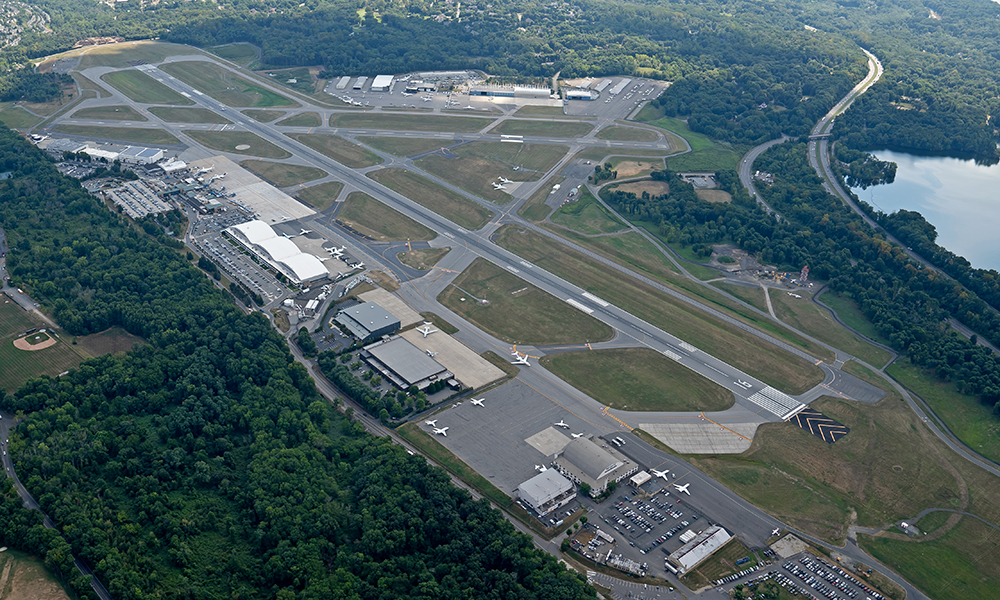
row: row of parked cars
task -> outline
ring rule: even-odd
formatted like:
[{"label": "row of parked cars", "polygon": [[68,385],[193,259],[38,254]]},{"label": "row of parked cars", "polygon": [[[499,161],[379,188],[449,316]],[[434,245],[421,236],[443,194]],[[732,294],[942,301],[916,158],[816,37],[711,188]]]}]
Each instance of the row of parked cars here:
[{"label": "row of parked cars", "polygon": [[[821,559],[814,559],[810,557],[802,557],[799,562],[812,572],[822,577],[827,581],[834,584],[851,598],[858,598],[859,593],[846,584],[850,583],[859,588],[865,593],[867,598],[871,600],[885,600],[884,596],[869,587],[846,572],[838,566],[832,565]],[[846,581],[842,581],[837,577],[838,575]]]},{"label": "row of parked cars", "polygon": [[718,586],[739,579],[759,570],[760,566],[759,565],[755,565],[746,569],[715,581],[715,585]]}]

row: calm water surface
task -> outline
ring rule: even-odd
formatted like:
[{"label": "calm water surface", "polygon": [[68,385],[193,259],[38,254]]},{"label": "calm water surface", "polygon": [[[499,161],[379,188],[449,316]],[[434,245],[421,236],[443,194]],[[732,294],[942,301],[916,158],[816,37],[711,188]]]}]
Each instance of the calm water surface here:
[{"label": "calm water surface", "polygon": [[919,156],[889,151],[873,152],[879,159],[896,162],[898,167],[894,184],[852,190],[862,199],[884,212],[889,213],[902,209],[920,212],[938,231],[937,243],[951,251],[968,259],[974,267],[1000,270],[1000,165],[980,166],[971,161],[948,158]]}]

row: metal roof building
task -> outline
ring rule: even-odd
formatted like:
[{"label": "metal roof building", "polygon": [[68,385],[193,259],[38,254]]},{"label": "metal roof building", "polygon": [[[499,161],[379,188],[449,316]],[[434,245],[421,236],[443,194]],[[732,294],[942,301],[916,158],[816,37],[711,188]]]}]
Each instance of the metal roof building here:
[{"label": "metal roof building", "polygon": [[666,564],[678,573],[685,573],[691,570],[728,542],[732,537],[722,526],[712,525],[673,553],[668,556]]},{"label": "metal roof building", "polygon": [[569,442],[557,457],[555,463],[560,472],[577,483],[587,483],[591,488],[591,495],[596,496],[605,490],[609,481],[617,482],[630,476],[638,471],[638,467],[623,456],[611,449],[602,447],[589,438],[578,438]]},{"label": "metal roof building", "polygon": [[54,139],[45,148],[45,150],[52,153],[59,154],[66,152],[78,153],[87,148],[87,144],[78,141],[66,139]]},{"label": "metal roof building", "polygon": [[370,90],[374,92],[376,91],[380,91],[384,92],[389,90],[393,82],[393,75],[377,75],[373,81]]},{"label": "metal roof building", "polygon": [[350,307],[339,312],[335,318],[336,322],[344,326],[356,337],[362,341],[375,338],[392,333],[400,328],[400,320],[375,302],[368,302]]},{"label": "metal roof building", "polygon": [[365,347],[362,356],[371,367],[399,388],[405,390],[414,385],[421,390],[426,388],[434,382],[451,378],[453,374],[432,358],[404,338],[396,336],[386,340],[380,341]]},{"label": "metal roof building", "polygon": [[526,504],[540,516],[546,515],[569,502],[576,497],[575,487],[571,482],[554,470],[550,469],[536,475],[518,486],[518,496],[521,501]]},{"label": "metal roof building", "polygon": [[225,231],[255,254],[259,256],[294,282],[299,283],[316,280],[328,276],[329,272],[323,264],[316,256],[304,253],[286,237],[277,235],[269,225],[258,219],[227,228]]},{"label": "metal roof building", "polygon": [[164,154],[163,149],[140,147],[132,147],[130,146],[119,154],[119,159],[124,162],[128,162],[138,164],[151,164],[157,162],[163,158]]},{"label": "metal roof building", "polygon": [[543,87],[512,85],[508,86],[496,85],[477,85],[471,87],[469,92],[470,96],[487,96],[502,97],[525,98],[549,98],[553,92],[547,87]]}]

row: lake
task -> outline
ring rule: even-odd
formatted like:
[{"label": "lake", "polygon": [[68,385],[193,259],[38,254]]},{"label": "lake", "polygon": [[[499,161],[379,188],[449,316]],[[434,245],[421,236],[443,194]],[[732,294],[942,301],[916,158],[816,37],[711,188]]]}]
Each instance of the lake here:
[{"label": "lake", "polygon": [[861,198],[887,214],[902,209],[920,212],[928,222],[934,225],[938,233],[937,244],[968,259],[974,267],[1000,270],[1000,165],[982,166],[972,161],[941,157],[919,156],[889,151],[873,152],[880,160],[896,162],[898,167],[894,184],[869,187],[866,191],[859,188],[852,189]]}]

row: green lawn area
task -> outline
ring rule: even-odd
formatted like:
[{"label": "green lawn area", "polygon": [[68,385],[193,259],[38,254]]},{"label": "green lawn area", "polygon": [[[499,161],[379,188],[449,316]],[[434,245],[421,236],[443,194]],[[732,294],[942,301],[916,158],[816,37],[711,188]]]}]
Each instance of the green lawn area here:
[{"label": "green lawn area", "polygon": [[[460,276],[437,297],[438,301],[487,332],[509,343],[534,345],[576,343],[607,340],[613,336],[613,329],[593,317],[573,308],[564,302],[507,271],[482,258],[477,258]],[[485,305],[481,300],[489,301]]]},{"label": "green lawn area", "polygon": [[258,53],[257,48],[250,44],[240,42],[208,48],[208,51],[220,57],[238,64],[244,67],[257,59]]},{"label": "green lawn area", "polygon": [[[571,282],[666,331],[787,393],[802,393],[822,381],[822,371],[817,367],[740,329],[630,277],[608,268],[601,263],[535,233],[508,224],[494,236],[495,242],[530,262]],[[604,240],[607,236],[593,239]]]},{"label": "green lawn area", "polygon": [[[85,354],[82,350],[78,353],[71,348],[70,338],[64,336],[59,338],[55,345],[47,348],[31,351],[20,350],[14,347],[13,341],[27,330],[42,325],[16,304],[4,295],[0,295],[0,371],[0,390],[13,391],[29,379],[43,374],[53,376],[78,365],[83,359]],[[49,334],[40,334],[47,338]],[[39,338],[38,342],[45,341]]]},{"label": "green lawn area", "polygon": [[931,598],[947,598],[951,600],[977,600],[994,597],[1000,582],[1000,564],[994,559],[1000,551],[1000,533],[976,520],[966,517],[956,527],[939,539],[927,542],[902,541],[864,535],[859,535],[859,545],[880,561],[891,566],[901,575]]},{"label": "green lawn area", "polygon": [[35,126],[44,118],[33,115],[22,108],[9,106],[4,108],[0,109],[0,121],[5,127],[16,129],[29,128]]},{"label": "green lawn area", "polygon": [[674,132],[684,138],[691,147],[692,152],[668,159],[668,168],[675,171],[702,170],[709,171],[728,170],[736,170],[743,155],[750,148],[715,142],[703,134],[691,131],[686,122],[676,118],[663,116],[659,110],[649,105],[640,112],[637,120]]},{"label": "green lawn area", "polygon": [[363,192],[350,193],[337,214],[337,218],[357,231],[379,241],[427,241],[435,238],[437,234],[432,230],[395,210]]},{"label": "green lawn area", "polygon": [[303,189],[296,194],[297,198],[319,211],[323,211],[333,205],[345,185],[340,182],[326,182],[321,184]]},{"label": "green lawn area", "polygon": [[564,110],[562,107],[554,106],[543,106],[527,105],[519,108],[514,114],[517,116],[564,116]]},{"label": "green lawn area", "polygon": [[178,105],[192,105],[194,102],[142,72],[134,70],[125,70],[112,72],[101,76],[101,80],[111,85],[136,102],[157,104]]},{"label": "green lawn area", "polygon": [[63,133],[88,137],[109,139],[150,144],[180,144],[179,140],[162,129],[129,127],[91,126],[60,124],[52,129]]},{"label": "green lawn area", "polygon": [[401,263],[417,270],[428,270],[440,261],[450,250],[450,248],[428,248],[426,249],[419,249],[402,252],[397,255],[397,257]]},{"label": "green lawn area", "polygon": [[387,168],[369,172],[367,176],[415,202],[468,230],[474,231],[483,227],[492,216],[491,212],[482,206],[413,172],[398,168]]},{"label": "green lawn area", "polygon": [[75,72],[70,74],[83,91],[89,90],[93,92],[93,97],[98,98],[103,98],[110,97],[111,93],[101,86],[79,73]]},{"label": "green lawn area", "polygon": [[338,136],[327,134],[287,133],[285,135],[305,145],[346,166],[353,168],[362,168],[377,165],[383,162],[381,157],[374,153]]},{"label": "green lawn area", "polygon": [[367,112],[363,113],[341,113],[333,114],[330,119],[330,126],[340,128],[361,128],[384,129],[403,131],[427,131],[472,133],[487,127],[494,120],[489,118],[427,115],[397,114],[387,114],[383,112]]},{"label": "green lawn area", "polygon": [[[498,142],[473,142],[450,149],[457,158],[435,154],[420,159],[413,164],[472,194],[498,204],[506,204],[514,198],[508,191],[494,189],[493,184],[502,176],[515,182],[536,181],[562,158],[568,150],[567,146],[542,144],[513,144]],[[520,167],[516,172],[513,167]]]},{"label": "green lawn area", "polygon": [[232,122],[228,119],[211,110],[199,107],[193,108],[161,107],[152,107],[148,110],[153,114],[167,122],[174,123],[199,123],[222,124],[231,124]]},{"label": "green lawn area", "polygon": [[190,54],[198,54],[202,52],[190,46],[153,41],[136,41],[97,46],[89,46],[63,54],[69,56],[81,55],[81,60],[76,69],[82,71],[95,66],[105,66],[120,69],[130,68],[137,61],[142,61],[153,64],[158,63],[170,56]]},{"label": "green lawn area", "polygon": [[593,128],[593,124],[570,121],[550,121],[527,119],[509,119],[501,122],[487,133],[500,135],[501,134],[511,135],[561,137],[565,138],[580,137],[590,132]]},{"label": "green lawn area", "polygon": [[561,184],[566,178],[558,176],[553,176],[547,181],[545,185],[535,191],[529,199],[519,209],[518,214],[527,219],[536,223],[544,222],[546,217],[552,212],[552,208],[546,205],[545,202],[549,195],[554,185]]},{"label": "green lawn area", "polygon": [[648,142],[655,141],[658,137],[654,132],[644,129],[636,127],[609,126],[600,130],[596,135],[597,138],[605,140]]},{"label": "green lawn area", "polygon": [[923,399],[956,437],[975,451],[992,461],[1000,461],[1000,420],[992,411],[992,405],[983,404],[976,398],[960,393],[954,381],[944,382],[940,381],[929,371],[911,363],[906,359],[899,359],[886,369],[886,373]]},{"label": "green lawn area", "polygon": [[[282,159],[290,157],[290,153],[250,132],[242,131],[219,131],[185,130],[185,133],[206,147],[216,150],[265,158]],[[239,149],[243,146],[250,146],[247,148]]]},{"label": "green lawn area", "polygon": [[319,114],[315,112],[303,112],[276,123],[275,125],[293,127],[317,127],[321,125],[321,119]]},{"label": "green lawn area", "polygon": [[[738,538],[733,538],[713,554],[695,570],[685,575],[683,579],[695,589],[714,581],[758,564],[756,557]],[[737,566],[736,561],[746,557],[750,558],[749,562]]]},{"label": "green lawn area", "polygon": [[712,283],[711,285],[744,301],[765,313],[768,313],[763,291],[760,287],[749,287],[741,285],[736,285],[724,281]]},{"label": "green lawn area", "polygon": [[830,307],[845,324],[869,338],[884,344],[889,345],[888,341],[879,334],[875,327],[865,315],[855,301],[848,296],[845,296],[831,290],[827,290],[817,298],[818,301]]},{"label": "green lawn area", "polygon": [[324,177],[328,174],[320,169],[308,166],[290,164],[256,160],[244,160],[240,165],[276,186],[282,188],[300,184]]},{"label": "green lawn area", "polygon": [[615,409],[635,411],[723,411],[735,404],[732,392],[659,353],[647,348],[620,348],[616,349],[588,350],[552,354],[542,358],[541,364],[571,385],[603,404]]},{"label": "green lawn area", "polygon": [[426,152],[434,151],[453,143],[452,140],[429,138],[417,138],[374,136],[358,136],[358,140],[383,152],[401,157],[407,157]]},{"label": "green lawn area", "polygon": [[[317,91],[317,84],[325,80],[314,81],[313,77],[308,67],[297,67],[288,69],[276,70],[269,69],[261,72],[276,84],[299,92],[306,95],[311,95]],[[296,80],[290,84],[289,80]],[[319,90],[323,89],[320,85]],[[326,97],[333,99],[331,96]]]},{"label": "green lawn area", "polygon": [[552,221],[581,233],[590,235],[613,232],[629,227],[597,201],[587,188],[582,188],[576,201],[565,204],[555,211],[551,218]]},{"label": "green lawn area", "polygon": [[79,119],[102,120],[136,121],[143,122],[148,121],[147,118],[128,106],[123,105],[103,106],[85,108],[75,111],[70,118]]},{"label": "green lawn area", "polygon": [[241,112],[259,122],[263,122],[265,123],[273,121],[285,115],[285,111],[271,110],[248,109]]},{"label": "green lawn area", "polygon": [[217,100],[232,107],[254,107],[259,108],[297,106],[297,102],[236,75],[230,71],[214,63],[201,61],[170,62],[161,66],[162,70]]}]

